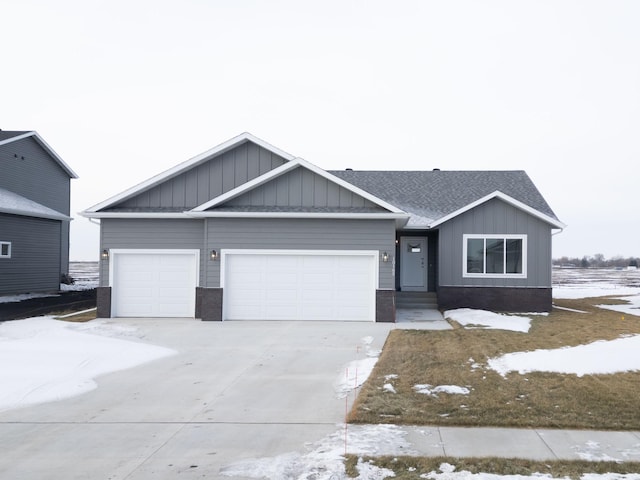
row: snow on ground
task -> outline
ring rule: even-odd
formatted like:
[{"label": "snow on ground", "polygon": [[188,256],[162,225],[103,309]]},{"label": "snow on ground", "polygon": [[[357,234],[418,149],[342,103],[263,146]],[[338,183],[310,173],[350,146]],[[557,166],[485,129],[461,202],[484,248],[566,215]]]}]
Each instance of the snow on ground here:
[{"label": "snow on ground", "polygon": [[70,285],[62,284],[60,286],[61,291],[72,291],[87,290],[95,288],[98,286],[98,262],[70,262],[69,269],[69,275],[73,278],[74,283]]},{"label": "snow on ground", "polygon": [[364,351],[366,358],[354,360],[350,362],[342,368],[341,372],[334,383],[334,389],[338,398],[345,398],[353,391],[357,389],[364,384],[376,364],[381,351],[376,349],[372,349],[371,345],[373,341],[373,337],[367,336],[361,339],[361,341],[364,347]]},{"label": "snow on ground", "polygon": [[0,365],[12,365],[12,368],[0,369],[0,411],[40,403],[58,400],[84,393],[96,388],[95,378],[100,375],[129,368],[176,353],[170,349],[117,338],[123,336],[131,336],[132,331],[100,321],[94,321],[83,324],[76,324],[55,320],[50,317],[38,317],[30,319],[0,322]]},{"label": "snow on ground", "polygon": [[468,395],[470,392],[469,388],[455,385],[441,385],[434,387],[428,384],[417,384],[412,387],[416,392],[430,396],[437,396],[438,393],[454,394],[463,395]]},{"label": "snow on ground", "polygon": [[[338,430],[316,442],[308,444],[306,453],[290,452],[277,456],[243,460],[224,467],[219,471],[222,475],[231,477],[238,476],[245,478],[291,480],[346,480],[352,478],[346,476],[343,457],[347,448],[350,453],[369,456],[384,455],[404,455],[414,453],[405,438],[408,433],[403,429],[393,425],[365,425],[359,426],[343,425],[338,426]],[[395,476],[391,471],[360,461],[357,467],[360,474],[355,479],[364,480],[382,479]]]},{"label": "snow on ground", "polygon": [[[440,465],[438,472],[434,471],[420,475],[420,478],[435,480],[513,480],[536,479],[550,479],[555,478],[548,474],[537,473],[531,476],[515,475],[499,475],[483,473],[479,473],[475,474],[468,471],[456,471],[456,467],[448,463],[444,463]],[[583,480],[640,480],[640,474],[586,474],[579,477]]]},{"label": "snow on ground", "polygon": [[5,303],[19,302],[30,299],[35,298],[42,298],[60,296],[56,294],[32,293],[22,294],[8,295],[0,296],[0,304]]},{"label": "snow on ground", "polygon": [[586,298],[615,295],[615,296],[636,295],[640,293],[640,269],[593,269],[571,268],[553,268],[553,298],[560,299],[567,299]]},{"label": "snow on ground", "polygon": [[598,341],[585,345],[548,350],[538,350],[530,352],[516,352],[489,359],[488,366],[503,376],[512,371],[522,374],[534,371],[574,374],[580,377],[584,375],[595,374],[610,374],[627,371],[635,371],[640,370],[640,334],[609,341]]},{"label": "snow on ground", "polygon": [[[450,310],[444,312],[444,317],[455,321],[464,326],[477,328],[500,329],[526,333],[529,331],[531,319],[527,317],[516,315],[501,314],[483,310],[477,310],[465,308]],[[533,315],[541,315],[539,314],[530,314]]]}]

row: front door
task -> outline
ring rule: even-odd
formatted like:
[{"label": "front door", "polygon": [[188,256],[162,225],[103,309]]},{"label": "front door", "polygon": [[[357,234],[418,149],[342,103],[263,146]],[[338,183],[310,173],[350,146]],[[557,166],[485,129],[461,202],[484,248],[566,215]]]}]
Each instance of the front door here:
[{"label": "front door", "polygon": [[400,265],[401,291],[427,291],[427,239],[423,237],[401,237],[400,240],[401,253],[400,258]]}]

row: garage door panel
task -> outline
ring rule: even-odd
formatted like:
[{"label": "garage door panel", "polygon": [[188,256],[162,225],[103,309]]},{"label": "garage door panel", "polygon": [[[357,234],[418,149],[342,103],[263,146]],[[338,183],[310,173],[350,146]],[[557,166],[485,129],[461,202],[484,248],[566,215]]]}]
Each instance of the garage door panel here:
[{"label": "garage door panel", "polygon": [[243,253],[238,251],[225,255],[223,295],[224,318],[232,320],[350,320],[373,321],[375,316],[375,277],[377,254],[354,254],[350,252],[317,254],[313,252],[284,254],[280,253]]}]

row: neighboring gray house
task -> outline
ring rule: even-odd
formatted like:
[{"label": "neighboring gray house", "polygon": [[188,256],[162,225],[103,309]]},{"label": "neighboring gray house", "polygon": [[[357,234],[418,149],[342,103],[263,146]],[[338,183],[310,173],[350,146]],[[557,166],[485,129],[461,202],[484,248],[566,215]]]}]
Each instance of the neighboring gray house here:
[{"label": "neighboring gray house", "polygon": [[245,133],[82,212],[84,216],[100,220],[101,259],[98,316],[196,317],[205,320],[320,320],[395,321],[396,298],[408,292],[419,296],[436,294],[440,308],[470,307],[506,311],[547,311],[551,309],[551,231],[564,228],[525,172],[383,171],[341,171],[327,172]]},{"label": "neighboring gray house", "polygon": [[68,275],[69,253],[70,191],[70,179],[78,177],[49,145],[34,131],[0,131],[0,226],[0,295],[33,292],[50,292],[59,290],[62,275]]}]

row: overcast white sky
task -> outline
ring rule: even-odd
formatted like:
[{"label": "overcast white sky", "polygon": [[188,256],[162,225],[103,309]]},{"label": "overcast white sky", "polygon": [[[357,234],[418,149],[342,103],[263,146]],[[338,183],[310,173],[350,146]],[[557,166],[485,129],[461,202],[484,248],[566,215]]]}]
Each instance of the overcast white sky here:
[{"label": "overcast white sky", "polygon": [[195,0],[165,1],[9,0],[2,4],[0,128],[7,130],[36,130],[81,177],[72,182],[71,260],[96,260],[98,256],[98,228],[76,213],[245,131],[326,169],[525,169],[568,229],[554,237],[554,257],[596,254],[640,256],[637,190],[640,150],[640,4],[636,0],[469,1],[405,1]]}]

